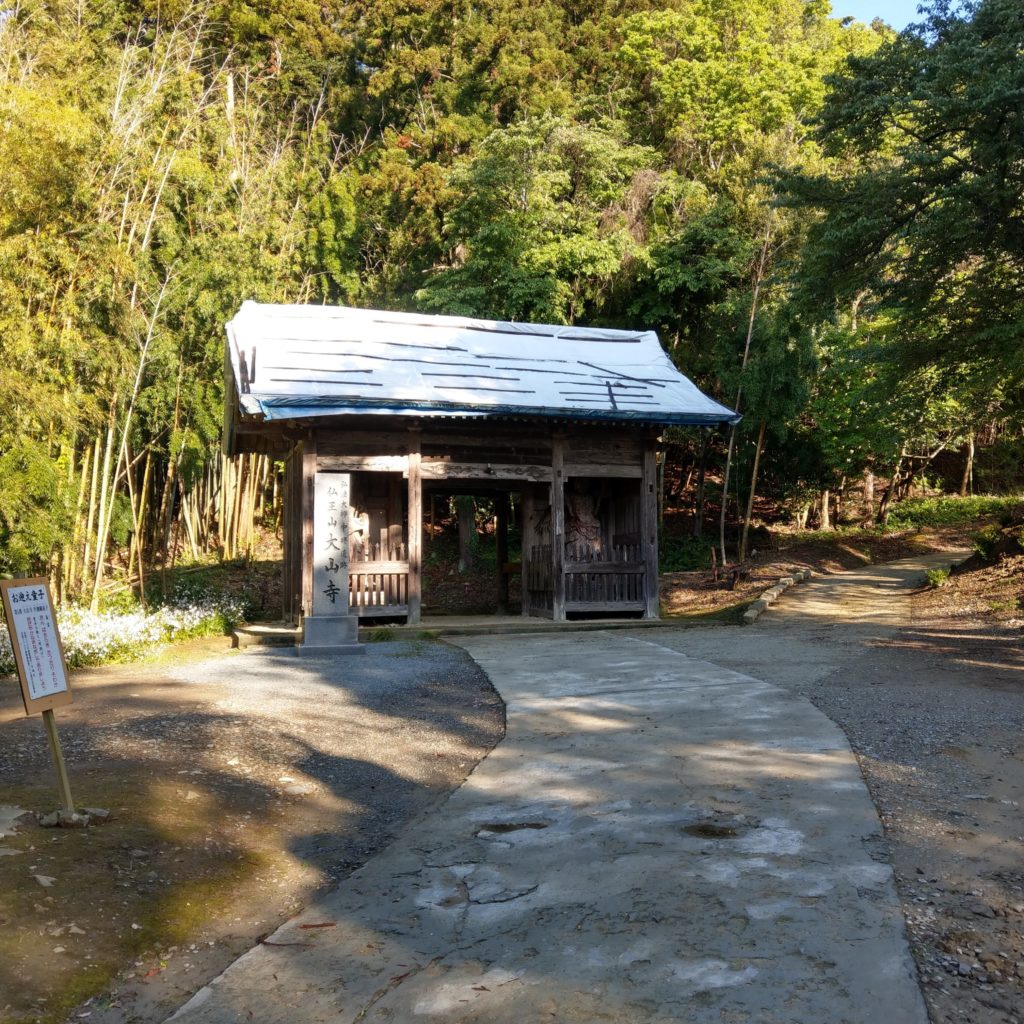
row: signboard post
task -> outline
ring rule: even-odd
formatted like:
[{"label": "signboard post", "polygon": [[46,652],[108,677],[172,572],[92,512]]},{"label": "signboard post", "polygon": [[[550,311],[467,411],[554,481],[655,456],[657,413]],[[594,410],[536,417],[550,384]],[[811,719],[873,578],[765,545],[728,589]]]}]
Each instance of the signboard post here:
[{"label": "signboard post", "polygon": [[54,762],[63,813],[70,816],[75,813],[68,776],[54,718],[54,708],[71,703],[72,699],[65,656],[57,629],[55,613],[47,579],[43,577],[0,581],[0,592],[27,715],[41,713]]}]

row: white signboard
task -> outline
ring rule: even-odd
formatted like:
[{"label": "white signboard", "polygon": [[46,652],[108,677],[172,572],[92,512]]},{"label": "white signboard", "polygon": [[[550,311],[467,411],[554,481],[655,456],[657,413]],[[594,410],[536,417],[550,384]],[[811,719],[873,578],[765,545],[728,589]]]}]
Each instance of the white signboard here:
[{"label": "white signboard", "polygon": [[3,605],[27,714],[43,711],[72,702],[63,649],[56,626],[54,609],[46,577],[0,582]]},{"label": "white signboard", "polygon": [[350,474],[335,472],[317,472],[315,476],[313,542],[314,555],[313,576],[313,615],[318,616],[344,616],[349,614],[349,580],[348,573],[350,506]]}]

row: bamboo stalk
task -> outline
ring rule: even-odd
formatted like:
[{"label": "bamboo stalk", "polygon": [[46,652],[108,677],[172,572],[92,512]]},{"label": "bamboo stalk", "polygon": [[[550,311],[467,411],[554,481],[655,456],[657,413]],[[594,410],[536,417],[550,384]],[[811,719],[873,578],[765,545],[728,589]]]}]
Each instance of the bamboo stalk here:
[{"label": "bamboo stalk", "polygon": [[152,456],[152,449],[148,449],[143,474],[143,480],[140,493],[139,512],[140,527],[138,533],[138,564],[139,598],[143,608],[147,607],[145,584],[145,540],[147,532],[146,527],[146,517],[148,510],[148,497],[151,484],[151,478],[153,461]]},{"label": "bamboo stalk", "polygon": [[766,433],[766,420],[762,419],[759,427],[759,431],[756,443],[746,512],[744,517],[739,550],[739,561],[746,559],[750,524],[752,517],[755,500],[760,461],[764,446]]},{"label": "bamboo stalk", "polygon": [[101,442],[98,436],[93,448],[93,458],[89,504],[86,527],[80,587],[81,592],[84,593],[89,581],[91,558],[91,542],[95,518],[97,495]]},{"label": "bamboo stalk", "polygon": [[81,466],[81,479],[75,509],[74,526],[71,540],[66,553],[64,569],[65,587],[65,592],[70,592],[73,588],[76,571],[76,561],[78,548],[82,541],[82,516],[89,473],[89,466],[92,459],[92,444],[83,455]]},{"label": "bamboo stalk", "polygon": [[117,414],[117,398],[116,393],[111,403],[100,483],[95,560],[95,569],[93,581],[93,589],[90,607],[93,612],[98,612],[99,594],[103,578],[105,553],[109,524],[107,513],[107,496],[110,489],[110,478]]}]

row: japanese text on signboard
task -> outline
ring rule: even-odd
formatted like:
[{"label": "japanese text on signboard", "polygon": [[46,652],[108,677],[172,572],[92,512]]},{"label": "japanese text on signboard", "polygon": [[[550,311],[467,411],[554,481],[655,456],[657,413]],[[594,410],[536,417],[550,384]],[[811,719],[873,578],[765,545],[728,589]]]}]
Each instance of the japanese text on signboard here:
[{"label": "japanese text on signboard", "polygon": [[68,691],[68,684],[51,602],[45,585],[35,581],[29,581],[22,585],[9,585],[5,587],[8,622],[12,643],[20,654],[20,668],[28,699],[35,701]]}]

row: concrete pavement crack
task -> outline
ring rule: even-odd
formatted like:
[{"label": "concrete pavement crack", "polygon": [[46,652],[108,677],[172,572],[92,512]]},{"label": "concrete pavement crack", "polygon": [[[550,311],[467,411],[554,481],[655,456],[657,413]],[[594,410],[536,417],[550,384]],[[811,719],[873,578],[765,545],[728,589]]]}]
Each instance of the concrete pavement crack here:
[{"label": "concrete pavement crack", "polygon": [[368,1014],[378,1002],[391,992],[398,988],[404,981],[419,974],[440,962],[445,957],[441,955],[434,958],[425,965],[409,970],[402,974],[392,977],[388,983],[376,991],[367,1003],[352,1020],[352,1024],[357,1024],[366,1019]]}]

